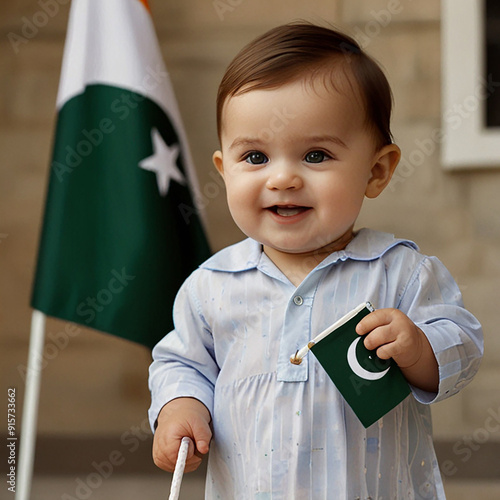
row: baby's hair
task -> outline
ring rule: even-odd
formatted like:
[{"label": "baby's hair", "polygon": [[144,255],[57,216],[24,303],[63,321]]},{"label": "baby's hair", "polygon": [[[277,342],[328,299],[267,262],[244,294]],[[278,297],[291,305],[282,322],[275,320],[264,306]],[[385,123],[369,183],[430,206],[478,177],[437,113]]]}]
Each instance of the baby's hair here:
[{"label": "baby's hair", "polygon": [[[379,148],[392,142],[390,123],[392,104],[392,95],[390,86],[383,72],[377,63],[365,53],[354,39],[336,30],[307,23],[291,23],[274,28],[252,41],[239,52],[227,68],[219,87],[217,98],[217,128],[220,139],[222,128],[222,113],[224,104],[228,98],[256,89],[274,89],[310,74],[314,76],[324,69],[333,76],[332,69],[342,68],[351,87],[359,92],[365,108],[367,126],[375,131]],[[332,83],[335,88],[332,76]]]}]

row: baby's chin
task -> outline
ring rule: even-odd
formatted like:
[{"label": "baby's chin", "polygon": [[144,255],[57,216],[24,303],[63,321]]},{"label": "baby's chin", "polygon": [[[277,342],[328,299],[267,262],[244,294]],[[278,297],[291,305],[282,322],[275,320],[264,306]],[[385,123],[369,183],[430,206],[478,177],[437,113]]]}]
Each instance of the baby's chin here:
[{"label": "baby's chin", "polygon": [[302,256],[305,259],[311,257],[317,258],[318,256],[323,255],[325,257],[334,251],[329,251],[328,249],[321,246],[288,246],[270,245],[265,243],[261,243],[263,247],[264,251],[277,252],[282,254],[286,254],[291,256],[298,257]]},{"label": "baby's chin", "polygon": [[337,238],[333,238],[326,243],[324,239],[321,243],[311,242],[305,245],[299,244],[279,245],[273,242],[259,242],[265,247],[277,252],[299,256],[301,255],[305,257],[312,256],[316,257],[321,256],[325,257],[335,252],[343,250],[352,240],[355,234],[351,229]]}]

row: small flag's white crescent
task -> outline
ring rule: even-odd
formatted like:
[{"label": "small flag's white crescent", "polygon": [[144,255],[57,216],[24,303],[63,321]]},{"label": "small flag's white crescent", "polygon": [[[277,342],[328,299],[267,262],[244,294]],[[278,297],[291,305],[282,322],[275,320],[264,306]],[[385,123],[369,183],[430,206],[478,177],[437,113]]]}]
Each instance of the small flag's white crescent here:
[{"label": "small flag's white crescent", "polygon": [[351,343],[347,352],[347,359],[350,367],[353,372],[359,377],[368,380],[377,380],[381,378],[389,371],[390,367],[383,371],[379,372],[371,372],[365,369],[360,365],[356,355],[356,349],[358,342],[362,339],[359,337]]}]

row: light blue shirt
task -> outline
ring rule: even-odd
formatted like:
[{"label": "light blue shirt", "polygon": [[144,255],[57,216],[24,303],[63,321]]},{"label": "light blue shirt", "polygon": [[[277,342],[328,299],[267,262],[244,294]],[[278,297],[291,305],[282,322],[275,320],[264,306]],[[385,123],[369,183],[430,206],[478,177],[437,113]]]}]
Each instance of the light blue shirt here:
[{"label": "light blue shirt", "polygon": [[[178,294],[174,308],[175,329],[155,346],[150,373],[152,403],[149,414],[152,428],[162,407],[172,399],[184,396],[197,398],[207,406],[213,418],[214,436],[210,448],[205,499],[244,500],[445,499],[433,445],[429,404],[446,398],[456,393],[470,381],[478,369],[483,350],[482,332],[479,323],[463,306],[460,291],[448,271],[438,259],[421,255],[413,242],[363,228],[343,251],[331,253],[296,288],[263,252],[260,244],[250,238],[221,251],[207,261],[187,279]],[[290,364],[290,356],[328,326],[364,301],[369,301],[377,308],[398,308],[408,315],[429,339],[439,364],[439,390],[436,395],[412,387],[412,394],[379,421],[365,430],[313,355],[306,356],[301,365]]]}]

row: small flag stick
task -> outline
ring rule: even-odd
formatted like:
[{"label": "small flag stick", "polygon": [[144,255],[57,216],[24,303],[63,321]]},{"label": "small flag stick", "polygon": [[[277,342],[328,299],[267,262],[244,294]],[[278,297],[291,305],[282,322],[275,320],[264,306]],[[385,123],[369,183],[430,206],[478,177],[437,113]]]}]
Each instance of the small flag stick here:
[{"label": "small flag stick", "polygon": [[356,308],[349,312],[333,324],[324,330],[313,339],[306,345],[299,350],[296,351],[294,355],[291,356],[290,360],[291,364],[300,365],[303,359],[315,344],[322,340],[336,329],[344,324],[354,317],[362,310],[366,307],[371,311],[375,310],[370,302],[364,302],[357,306]]},{"label": "small flag stick", "polygon": [[181,484],[185,467],[190,440],[191,439],[187,437],[183,437],[180,445],[176,464],[172,480],[170,493],[169,500],[178,500],[179,497]]}]

